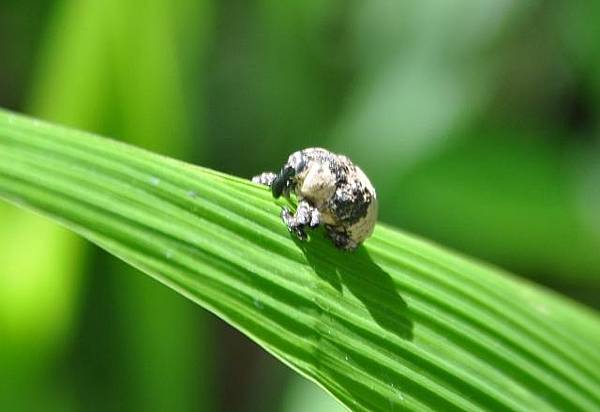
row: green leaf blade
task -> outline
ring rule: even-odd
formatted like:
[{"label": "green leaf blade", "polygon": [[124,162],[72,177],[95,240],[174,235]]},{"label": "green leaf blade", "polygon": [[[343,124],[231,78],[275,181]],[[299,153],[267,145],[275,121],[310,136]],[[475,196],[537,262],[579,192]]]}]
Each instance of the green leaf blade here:
[{"label": "green leaf blade", "polygon": [[294,369],[318,383],[347,406],[356,411],[419,410],[593,410],[600,407],[600,357],[596,349],[600,343],[600,323],[595,313],[494,269],[381,225],[363,247],[351,254],[338,251],[317,231],[306,244],[293,239],[279,220],[280,203],[273,201],[269,192],[244,180],[185,164],[109,140],[0,112],[0,197],[46,214],[228,321]]}]

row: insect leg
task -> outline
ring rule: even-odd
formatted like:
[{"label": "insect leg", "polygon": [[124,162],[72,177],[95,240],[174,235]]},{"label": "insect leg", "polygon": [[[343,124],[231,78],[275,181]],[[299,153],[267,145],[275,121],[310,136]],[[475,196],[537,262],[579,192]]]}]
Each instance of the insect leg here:
[{"label": "insect leg", "polygon": [[307,237],[305,230],[307,227],[312,228],[316,228],[320,223],[320,214],[318,210],[305,200],[301,200],[299,203],[295,213],[293,214],[286,208],[282,209],[281,217],[284,222],[290,231],[296,234],[301,240],[305,240]]}]

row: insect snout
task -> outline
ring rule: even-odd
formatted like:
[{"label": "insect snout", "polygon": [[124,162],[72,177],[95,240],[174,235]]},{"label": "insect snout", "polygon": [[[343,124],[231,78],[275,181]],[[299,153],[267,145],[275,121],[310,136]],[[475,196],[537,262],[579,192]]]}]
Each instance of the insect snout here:
[{"label": "insect snout", "polygon": [[296,172],[294,168],[290,166],[285,166],[280,172],[273,181],[271,186],[272,194],[274,198],[279,198],[288,184],[289,180],[294,176],[295,176]]}]

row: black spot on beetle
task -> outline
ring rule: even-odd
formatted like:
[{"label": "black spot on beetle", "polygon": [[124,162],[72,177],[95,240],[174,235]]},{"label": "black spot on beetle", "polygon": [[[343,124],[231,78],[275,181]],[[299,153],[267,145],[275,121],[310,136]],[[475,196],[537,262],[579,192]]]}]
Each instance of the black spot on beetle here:
[{"label": "black spot on beetle", "polygon": [[358,185],[351,187],[345,185],[337,190],[334,196],[330,201],[329,205],[330,209],[334,211],[335,215],[342,221],[347,224],[351,224],[355,223],[367,215],[369,207],[373,198],[365,191],[363,187]]}]

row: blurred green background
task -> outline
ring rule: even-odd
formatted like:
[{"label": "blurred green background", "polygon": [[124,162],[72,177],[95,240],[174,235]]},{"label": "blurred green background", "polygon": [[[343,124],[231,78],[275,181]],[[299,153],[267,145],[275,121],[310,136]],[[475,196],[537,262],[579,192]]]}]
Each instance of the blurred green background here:
[{"label": "blurred green background", "polygon": [[[278,168],[293,150],[318,145],[349,155],[368,173],[379,192],[382,221],[506,268],[599,309],[600,300],[600,3],[587,1],[425,0],[351,2],[327,0],[294,2],[178,0],[0,0],[0,106],[118,138],[149,149],[243,177]],[[339,411],[343,409],[314,386],[300,379],[237,332],[172,291],[43,219],[0,203],[0,411],[180,410],[185,411]]]}]

